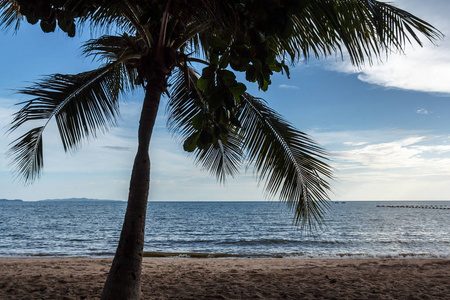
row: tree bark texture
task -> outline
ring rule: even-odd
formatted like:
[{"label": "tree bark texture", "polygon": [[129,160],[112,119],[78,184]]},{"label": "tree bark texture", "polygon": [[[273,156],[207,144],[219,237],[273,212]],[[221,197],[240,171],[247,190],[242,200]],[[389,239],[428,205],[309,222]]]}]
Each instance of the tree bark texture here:
[{"label": "tree bark texture", "polygon": [[134,163],[130,182],[129,193],[127,208],[121,233],[118,247],[110,270],[101,296],[101,300],[127,300],[136,300],[140,298],[141,290],[141,274],[144,240],[146,213],[150,179],[150,169],[149,146],[162,92],[165,87],[165,78],[162,76],[147,83],[146,93],[140,118],[138,137],[138,148]]}]

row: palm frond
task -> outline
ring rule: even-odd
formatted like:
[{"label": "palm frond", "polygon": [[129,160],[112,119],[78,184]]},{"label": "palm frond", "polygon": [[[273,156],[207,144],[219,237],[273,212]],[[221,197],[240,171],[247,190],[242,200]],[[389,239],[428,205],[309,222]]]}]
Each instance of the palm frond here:
[{"label": "palm frond", "polygon": [[35,97],[31,100],[21,103],[23,107],[15,115],[9,130],[14,131],[24,124],[33,121],[41,122],[40,126],[32,129],[14,141],[8,153],[12,158],[11,163],[16,166],[17,173],[27,182],[38,178],[43,167],[42,158],[42,134],[51,119],[55,119],[65,151],[75,150],[83,139],[96,135],[99,131],[104,132],[116,123],[118,115],[118,100],[119,94],[127,89],[127,74],[122,64],[113,63],[96,70],[75,75],[66,75],[58,74],[49,76],[33,86],[19,91],[23,94]]},{"label": "palm frond", "polygon": [[140,47],[139,39],[125,34],[121,36],[115,36],[105,35],[97,39],[92,39],[87,41],[82,47],[82,53],[87,57],[92,56],[102,61],[110,62],[119,60],[122,57],[129,57],[128,61],[133,57],[139,58],[143,51]]},{"label": "palm frond", "polygon": [[[242,127],[230,129],[228,140],[215,149],[213,145],[206,149],[195,149],[195,155],[196,161],[222,181],[228,176],[236,175],[245,155],[248,159],[249,163],[254,165],[255,171],[260,182],[264,182],[267,193],[271,196],[279,195],[281,200],[285,202],[295,212],[295,222],[310,228],[319,223],[327,206],[327,194],[330,188],[326,180],[332,178],[331,169],[326,162],[326,152],[305,134],[295,129],[279,115],[268,107],[259,99],[255,98],[248,94],[244,94],[239,117]],[[202,94],[196,88],[197,74],[189,67],[185,72],[179,71],[173,79],[171,87],[171,96],[168,106],[169,119],[168,126],[172,131],[180,134],[183,140],[195,134],[192,120],[201,110]]]},{"label": "palm frond", "polygon": [[239,167],[242,162],[243,153],[241,148],[242,142],[238,136],[229,133],[226,144],[219,141],[218,142],[220,146],[216,148],[212,145],[206,149],[195,149],[195,157],[198,164],[215,176],[220,183],[224,183],[229,176],[233,177],[239,173]]},{"label": "palm frond", "polygon": [[45,126],[41,126],[32,129],[12,142],[13,145],[6,154],[11,158],[10,164],[14,166],[18,175],[22,175],[25,182],[31,182],[37,178],[38,178],[43,166],[43,147],[42,134]]},{"label": "palm frond", "polygon": [[82,47],[82,53],[87,57],[91,56],[100,61],[107,63],[118,61],[125,60],[123,67],[126,68],[129,88],[134,90],[139,84],[139,76],[136,67],[142,54],[143,49],[140,48],[139,41],[136,37],[126,35],[118,36],[112,36],[106,35],[96,39],[92,39],[86,42]]},{"label": "palm frond", "polygon": [[287,122],[278,114],[265,105],[261,100],[246,93],[242,98],[243,106],[240,117],[242,127],[240,133],[244,142],[243,146],[247,153],[249,162],[254,165],[255,171],[260,182],[264,182],[266,191],[270,197],[279,194],[280,200],[285,202],[295,212],[295,223],[311,228],[316,224],[320,224],[324,211],[327,206],[328,192],[330,188],[326,180],[332,178],[331,168],[326,163],[326,152],[313,141],[304,133],[300,132]]},{"label": "palm frond", "polygon": [[371,13],[373,25],[377,30],[377,32],[387,47],[393,45],[397,48],[401,47],[407,42],[411,43],[412,42],[409,36],[411,36],[415,42],[422,46],[422,43],[417,33],[419,33],[429,40],[435,42],[439,39],[443,38],[443,34],[430,24],[406,11],[384,2],[371,0],[366,2],[367,11]]},{"label": "palm frond", "polygon": [[13,28],[16,32],[19,28],[20,22],[22,21],[23,17],[19,12],[19,8],[18,4],[14,1],[10,0],[0,0],[0,27],[4,27],[7,30]]},{"label": "palm frond", "polygon": [[[171,96],[167,108],[169,116],[168,122],[168,126],[171,131],[177,134],[184,140],[195,134],[195,129],[192,121],[195,115],[201,113],[201,103],[204,102],[202,93],[198,90],[196,85],[198,77],[194,70],[185,65],[175,74],[171,83]],[[218,148],[212,145],[205,149],[195,148],[194,153],[196,162],[212,174],[215,175],[219,182],[224,182],[228,176],[233,176],[239,172],[239,165],[241,164],[243,153],[241,148],[242,143],[239,137],[234,134],[236,133],[230,130],[226,144],[218,140]]]},{"label": "palm frond", "polygon": [[122,30],[131,34],[136,34],[136,28],[129,18],[128,9],[124,0],[114,0],[104,1],[101,3],[84,3],[83,1],[75,0],[66,0],[63,6],[63,10],[69,12],[77,11],[80,15],[76,18],[76,22],[79,27],[84,27],[86,26],[91,29],[92,33],[96,34],[114,31],[118,30]]},{"label": "palm frond", "polygon": [[201,110],[200,106],[195,104],[198,101],[203,102],[201,92],[196,88],[196,83],[198,76],[194,70],[186,65],[181,68],[176,70],[174,75],[172,76],[170,84],[170,98],[166,108],[166,111],[168,115],[167,126],[174,133],[180,133],[183,135],[190,135],[195,131],[192,126],[191,122],[194,116],[200,112]]},{"label": "palm frond", "polygon": [[192,23],[186,25],[184,31],[172,41],[171,47],[178,49],[184,46],[188,46],[194,53],[201,54],[200,49],[200,45],[198,37],[199,34],[206,31],[210,27],[205,23],[196,23],[192,22]]},{"label": "palm frond", "polygon": [[317,57],[343,51],[342,47],[347,48],[352,64],[359,65],[367,61],[372,62],[372,57],[379,57],[382,52],[397,51],[403,51],[406,43],[417,42],[420,46],[422,43],[419,34],[433,42],[443,37],[442,33],[430,24],[411,14],[390,4],[373,0],[354,0],[336,1],[320,0],[318,1],[311,1],[301,13],[292,16],[294,27],[294,34],[286,41],[282,42],[284,48],[291,53],[295,51],[297,57],[309,58],[312,54]]}]

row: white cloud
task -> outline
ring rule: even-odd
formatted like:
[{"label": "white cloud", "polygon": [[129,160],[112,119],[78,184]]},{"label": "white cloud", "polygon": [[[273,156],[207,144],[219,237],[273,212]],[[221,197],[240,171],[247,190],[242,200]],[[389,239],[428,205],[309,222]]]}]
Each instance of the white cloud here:
[{"label": "white cloud", "polygon": [[447,15],[450,10],[450,1],[446,0],[416,1],[417,0],[397,0],[393,4],[411,12],[435,26],[446,36],[443,40],[438,41],[436,46],[423,38],[424,47],[422,48],[416,44],[412,46],[407,47],[406,55],[400,55],[394,54],[390,55],[388,60],[383,63],[378,63],[371,66],[364,66],[360,69],[357,69],[350,64],[348,59],[344,62],[335,62],[329,67],[334,70],[346,73],[358,74],[358,79],[365,82],[372,84],[380,85],[384,87],[436,93],[450,94],[450,20]]},{"label": "white cloud", "polygon": [[417,114],[427,115],[433,113],[429,111],[424,108],[421,108],[417,110],[416,111]]},{"label": "white cloud", "polygon": [[282,84],[278,85],[279,88],[288,89],[293,89],[297,90],[301,89],[297,86],[291,85]]},{"label": "white cloud", "polygon": [[422,152],[418,149],[410,146],[422,141],[425,140],[425,137],[412,137],[406,139],[392,142],[367,145],[363,147],[346,151],[335,152],[335,155],[341,160],[349,164],[346,168],[361,168],[361,167],[373,169],[391,169],[417,166],[419,158],[417,156]]},{"label": "white cloud", "polygon": [[[404,139],[383,143],[376,143],[353,149],[332,152],[339,161],[340,165],[339,169],[345,170],[356,169],[377,170],[412,169],[416,170],[410,174],[450,174],[450,146],[445,144],[441,144],[421,145],[420,143],[433,141],[443,143],[445,143],[437,137],[422,136],[418,137],[409,137]],[[420,169],[419,173],[415,172]]]},{"label": "white cloud", "polygon": [[428,152],[438,154],[440,155],[445,153],[450,152],[450,146],[448,145],[436,145],[434,146],[414,146],[414,148],[418,150],[422,153],[424,153]]},{"label": "white cloud", "polygon": [[379,178],[386,178],[380,180],[373,178],[369,181],[367,177],[361,176],[360,181],[346,181],[336,185],[335,189],[336,193],[334,200],[340,201],[357,200],[355,201],[367,200],[378,201],[382,200],[386,201],[391,200],[447,200],[450,196],[448,189],[449,176],[412,178],[403,176],[400,178],[391,178],[388,173],[382,173]]},{"label": "white cloud", "polygon": [[13,119],[12,115],[16,112],[16,110],[13,104],[14,102],[8,99],[0,98],[0,104],[1,102],[0,109],[0,171],[7,169],[8,161],[7,163],[6,153],[9,143],[11,143],[13,139],[8,134],[7,130],[9,125]]},{"label": "white cloud", "polygon": [[342,144],[349,146],[360,146],[365,145],[368,143],[366,142],[345,142]]},{"label": "white cloud", "polygon": [[368,144],[374,144],[397,140],[401,137],[421,136],[430,134],[430,132],[426,130],[406,130],[394,128],[384,128],[386,129],[372,130],[346,131],[330,131],[325,129],[309,131],[308,134],[321,145],[330,150],[342,150],[342,143],[346,146],[360,146]]},{"label": "white cloud", "polygon": [[340,201],[355,200],[439,200],[450,198],[450,191],[447,186],[450,181],[450,136],[438,136],[426,131],[390,129],[381,130],[349,131],[333,132],[317,131],[311,134],[330,150],[331,164],[335,171],[335,179],[332,183],[332,199]]}]

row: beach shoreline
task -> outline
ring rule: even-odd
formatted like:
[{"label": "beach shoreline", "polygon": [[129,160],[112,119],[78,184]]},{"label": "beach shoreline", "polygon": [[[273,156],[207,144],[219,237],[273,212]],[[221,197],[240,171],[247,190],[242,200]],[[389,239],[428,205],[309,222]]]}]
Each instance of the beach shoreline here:
[{"label": "beach shoreline", "polygon": [[[367,258],[317,259],[279,258],[144,258],[142,280],[142,299],[197,299],[450,299],[450,259],[418,258],[377,259]],[[3,257],[0,261],[0,299],[98,299],[113,258],[86,258],[36,257],[25,258]]]}]

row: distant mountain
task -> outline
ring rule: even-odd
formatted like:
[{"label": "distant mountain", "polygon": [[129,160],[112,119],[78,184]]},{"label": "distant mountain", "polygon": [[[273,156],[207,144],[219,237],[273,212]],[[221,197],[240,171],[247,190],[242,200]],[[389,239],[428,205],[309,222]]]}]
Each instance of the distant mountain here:
[{"label": "distant mountain", "polygon": [[10,200],[8,199],[0,199],[0,203],[11,203],[15,202],[13,203],[23,202],[23,200],[17,199]]},{"label": "distant mountain", "polygon": [[98,199],[80,198],[66,198],[64,199],[50,199],[40,200],[37,202],[123,202],[125,201],[117,200]]}]

